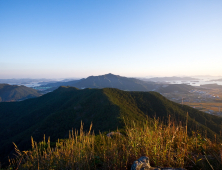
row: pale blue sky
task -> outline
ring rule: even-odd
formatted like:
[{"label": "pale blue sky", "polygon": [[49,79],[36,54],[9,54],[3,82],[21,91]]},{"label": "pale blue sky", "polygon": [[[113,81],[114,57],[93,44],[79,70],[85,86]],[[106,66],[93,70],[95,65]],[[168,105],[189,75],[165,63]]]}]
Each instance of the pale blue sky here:
[{"label": "pale blue sky", "polygon": [[222,75],[222,0],[216,0],[118,0],[19,0],[0,0],[0,78],[52,78],[85,77],[92,75],[99,75],[110,73],[126,76],[156,76],[193,75]]}]

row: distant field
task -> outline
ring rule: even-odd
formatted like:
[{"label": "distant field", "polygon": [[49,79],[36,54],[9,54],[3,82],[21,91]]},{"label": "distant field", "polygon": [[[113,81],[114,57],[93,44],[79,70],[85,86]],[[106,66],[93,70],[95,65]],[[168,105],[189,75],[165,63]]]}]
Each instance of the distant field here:
[{"label": "distant field", "polygon": [[215,102],[209,103],[194,103],[184,102],[184,104],[189,106],[194,107],[197,109],[204,111],[212,110],[216,112],[219,112],[219,107],[221,112],[222,110],[222,103]]},{"label": "distant field", "polygon": [[222,99],[222,89],[213,89],[208,92],[213,95],[221,97],[219,98]]}]

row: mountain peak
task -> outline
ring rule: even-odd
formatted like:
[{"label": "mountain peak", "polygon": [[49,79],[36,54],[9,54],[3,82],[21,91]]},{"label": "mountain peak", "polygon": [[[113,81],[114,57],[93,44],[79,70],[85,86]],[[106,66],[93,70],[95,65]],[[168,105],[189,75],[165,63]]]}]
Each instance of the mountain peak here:
[{"label": "mountain peak", "polygon": [[111,73],[106,74],[101,76],[118,76],[120,75],[115,75]]}]

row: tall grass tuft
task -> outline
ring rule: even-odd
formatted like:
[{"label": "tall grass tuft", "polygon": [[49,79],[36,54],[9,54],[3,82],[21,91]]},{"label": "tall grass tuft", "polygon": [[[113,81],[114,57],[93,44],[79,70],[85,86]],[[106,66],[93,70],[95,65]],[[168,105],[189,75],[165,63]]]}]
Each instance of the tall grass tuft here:
[{"label": "tall grass tuft", "polygon": [[83,124],[79,131],[70,131],[69,138],[64,140],[58,140],[55,147],[50,147],[50,139],[37,143],[32,138],[32,150],[20,152],[16,146],[17,155],[16,159],[10,161],[10,168],[25,170],[32,169],[44,170],[84,169],[106,170],[111,169],[129,169],[135,160],[142,156],[146,156],[150,158],[151,166],[170,167],[178,167],[190,169],[222,169],[222,148],[220,143],[213,142],[208,139],[204,138],[197,132],[193,132],[191,137],[187,135],[187,127],[178,126],[169,120],[168,126],[164,125],[157,119],[147,120],[143,125],[132,122],[125,127],[125,135],[116,135],[112,137],[108,137],[103,134],[95,135],[92,131],[92,124],[88,132],[83,132]]}]

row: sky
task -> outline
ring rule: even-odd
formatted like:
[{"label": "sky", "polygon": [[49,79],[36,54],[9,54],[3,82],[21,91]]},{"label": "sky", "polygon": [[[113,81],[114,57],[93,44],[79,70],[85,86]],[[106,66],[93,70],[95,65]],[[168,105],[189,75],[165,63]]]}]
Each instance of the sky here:
[{"label": "sky", "polygon": [[161,76],[185,76],[203,75],[222,76],[222,0],[175,0],[18,0],[0,0],[0,78],[79,78],[106,74],[111,73],[123,76],[132,77]]}]

